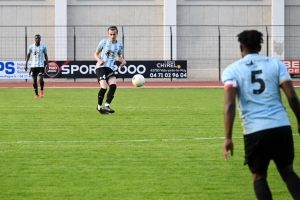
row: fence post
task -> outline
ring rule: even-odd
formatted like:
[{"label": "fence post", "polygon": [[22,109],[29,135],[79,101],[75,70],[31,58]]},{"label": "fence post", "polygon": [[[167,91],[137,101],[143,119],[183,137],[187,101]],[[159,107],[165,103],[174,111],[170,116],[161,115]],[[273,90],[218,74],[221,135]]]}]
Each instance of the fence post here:
[{"label": "fence post", "polygon": [[74,61],[76,61],[76,34],[75,30],[76,32],[75,26],[73,30],[74,30]]},{"label": "fence post", "polygon": [[[26,61],[27,53],[27,28],[25,25],[25,59]],[[25,82],[27,82],[27,79],[25,79]]]},{"label": "fence post", "polygon": [[268,28],[266,25],[266,31],[267,37],[266,35],[267,39],[266,43],[267,41],[266,45],[266,49],[267,47],[266,51],[266,55],[269,56],[269,39]]},{"label": "fence post", "polygon": [[[73,39],[74,41],[74,51],[73,49],[74,53],[74,61],[76,61],[76,34],[75,29],[76,31],[75,27],[73,27],[73,31],[74,35]],[[76,82],[76,78],[74,78],[74,82]]]},{"label": "fence post", "polygon": [[[124,30],[122,25],[122,37],[123,51],[123,56],[122,54],[123,58],[124,60],[125,58],[125,54],[124,56],[125,52],[124,54],[125,50],[124,39]],[[122,78],[122,79],[124,83],[124,78]]]},{"label": "fence post", "polygon": [[[172,62],[173,58],[173,53],[172,48],[173,50],[172,45],[173,41],[172,34],[172,28],[170,25],[170,59]],[[171,82],[172,80],[172,75],[171,77]]]},{"label": "fence post", "polygon": [[172,48],[173,50],[172,46],[173,42],[172,33],[172,28],[170,25],[170,59],[172,62],[173,58],[173,53]]},{"label": "fence post", "polygon": [[221,39],[220,30],[220,26],[218,26],[218,60],[219,74],[219,81],[221,81]]},{"label": "fence post", "polygon": [[123,58],[125,58],[125,54],[124,56],[125,52],[124,54],[125,50],[124,39],[124,30],[122,26],[122,37],[123,51]]}]

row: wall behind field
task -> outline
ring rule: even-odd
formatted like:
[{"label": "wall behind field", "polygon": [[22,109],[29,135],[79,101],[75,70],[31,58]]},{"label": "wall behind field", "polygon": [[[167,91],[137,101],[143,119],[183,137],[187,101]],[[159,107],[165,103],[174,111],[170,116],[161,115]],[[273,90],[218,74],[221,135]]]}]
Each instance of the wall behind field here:
[{"label": "wall behind field", "polygon": [[[124,45],[126,44],[126,59],[151,59],[143,46],[159,45],[163,43],[162,33],[162,29],[156,29],[152,32],[150,26],[163,25],[163,6],[159,5],[88,5],[84,6],[80,5],[70,5],[68,8],[68,26],[80,26],[76,31],[77,45],[86,50],[84,54],[78,55],[78,59],[93,59],[93,54],[97,46],[101,39],[107,38],[107,28],[112,25],[118,26],[119,32],[118,40],[122,40],[122,34],[126,35]],[[158,48],[157,51],[151,52],[152,56],[162,59],[163,52],[163,48]],[[71,50],[73,46],[73,38],[69,38],[68,43],[68,48]],[[68,57],[72,57],[72,51],[68,51]]]},{"label": "wall behind field", "polygon": [[[173,40],[177,59],[188,60],[188,78],[209,80],[218,78],[219,59],[218,54],[219,45],[218,40],[221,34],[221,66],[222,70],[229,64],[240,57],[236,35],[244,29],[257,29],[264,33],[266,41],[266,28],[272,26],[272,12],[271,8],[273,0],[242,0],[238,1],[226,0],[219,1],[199,0],[177,0],[177,23]],[[169,30],[169,26],[164,25],[164,0],[67,0],[67,59],[73,60],[76,56],[76,60],[93,60],[93,54],[100,40],[107,37],[107,27],[116,24],[119,28],[119,40],[121,40],[124,33],[125,58],[129,60],[153,60],[170,59],[164,57],[164,42],[169,40],[164,33]],[[0,0],[0,59],[11,60],[25,60],[25,26],[27,35],[27,45],[34,42],[33,36],[38,33],[42,35],[42,42],[48,46],[49,59],[55,59],[55,10],[55,0],[38,0],[8,1]],[[269,32],[271,38],[284,34],[284,58],[289,59],[299,59],[300,51],[300,0],[285,0],[284,19],[285,26],[282,33],[273,28]],[[267,54],[266,42],[262,49],[261,54]],[[74,35],[76,35],[76,52],[74,54]]]},{"label": "wall behind field", "polygon": [[54,0],[44,0],[36,1],[32,0],[30,1],[0,1],[0,25],[1,29],[0,34],[0,58],[8,60],[14,60],[20,58],[25,58],[25,53],[22,51],[15,50],[21,48],[23,51],[25,43],[25,26],[35,26],[27,30],[29,39],[28,42],[33,43],[35,34],[42,34],[42,42],[48,44],[50,47],[54,45],[53,38],[54,32],[54,28],[44,26],[54,26]]},{"label": "wall behind field", "polygon": [[[255,26],[260,29],[261,28],[256,26],[268,25],[271,24],[271,5],[207,5],[200,1],[195,6],[193,1],[191,5],[178,5],[177,17],[178,27],[177,51],[178,59],[187,59],[190,73],[190,77],[195,78],[199,76],[204,76],[210,79],[214,79],[218,77],[218,53],[217,49],[219,48],[218,37],[219,33],[223,36],[232,36],[230,37],[222,37],[221,45],[222,65],[226,66],[237,58],[236,56],[239,52],[238,44],[233,36],[234,36],[249,26]],[[225,28],[227,26],[236,26],[236,28]],[[225,26],[219,30],[218,31],[218,26]]]},{"label": "wall behind field", "polygon": [[287,28],[285,28],[285,37],[286,35],[284,50],[286,59],[295,60],[299,60],[300,56],[300,47],[299,34],[300,30],[299,26],[300,24],[300,1],[297,1],[290,5],[289,4],[285,6],[285,24],[290,26]]}]

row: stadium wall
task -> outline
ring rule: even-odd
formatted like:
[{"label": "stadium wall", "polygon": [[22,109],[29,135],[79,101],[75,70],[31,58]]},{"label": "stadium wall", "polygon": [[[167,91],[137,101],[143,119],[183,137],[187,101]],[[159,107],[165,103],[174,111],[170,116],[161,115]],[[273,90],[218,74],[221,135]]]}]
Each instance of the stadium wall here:
[{"label": "stadium wall", "polygon": [[[279,26],[274,26],[272,5],[284,0],[256,0],[252,1],[246,0],[233,1],[227,0],[220,1],[196,0],[186,0],[168,1],[176,3],[176,25],[165,24],[164,6],[167,0],[133,0],[129,1],[105,0],[60,0],[66,2],[66,12],[59,14],[67,17],[67,45],[66,59],[87,60],[93,60],[93,54],[97,45],[101,39],[107,37],[106,32],[108,26],[113,25],[119,26],[119,41],[124,33],[125,58],[129,60],[155,60],[170,59],[170,55],[166,55],[166,46],[171,38],[166,34],[172,27],[173,33],[173,59],[182,60],[188,60],[188,77],[193,79],[218,80],[219,61],[218,51],[220,47],[221,64],[222,71],[227,65],[240,57],[238,47],[235,36],[242,30],[252,28],[258,29],[270,37],[270,46],[263,45],[262,53],[276,56],[282,53],[280,58],[289,59],[299,59],[300,42],[299,38],[300,12],[300,0],[285,0],[283,9],[284,23]],[[33,36],[38,33],[42,35],[42,42],[48,45],[50,60],[58,59],[56,55],[60,53],[55,41],[62,38],[57,38],[55,30],[56,23],[55,16],[59,16],[55,11],[56,0],[38,0],[6,1],[0,0],[0,59],[11,60],[20,60],[25,59],[25,46],[34,42]],[[76,53],[74,53],[74,36],[76,36]],[[218,42],[221,34],[220,45]],[[276,39],[281,42],[275,43]]]}]

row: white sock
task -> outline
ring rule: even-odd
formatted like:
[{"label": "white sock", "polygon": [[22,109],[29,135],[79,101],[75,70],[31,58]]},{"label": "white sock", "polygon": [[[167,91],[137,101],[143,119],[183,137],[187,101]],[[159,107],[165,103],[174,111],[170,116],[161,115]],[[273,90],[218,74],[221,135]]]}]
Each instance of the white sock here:
[{"label": "white sock", "polygon": [[102,106],[98,104],[98,109],[99,111]]},{"label": "white sock", "polygon": [[105,106],[109,106],[110,104],[109,103],[105,103]]}]

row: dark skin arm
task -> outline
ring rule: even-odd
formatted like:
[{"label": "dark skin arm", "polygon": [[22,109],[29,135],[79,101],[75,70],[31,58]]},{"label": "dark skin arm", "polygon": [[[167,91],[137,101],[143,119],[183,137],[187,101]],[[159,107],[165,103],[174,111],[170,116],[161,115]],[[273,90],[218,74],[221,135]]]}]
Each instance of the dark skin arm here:
[{"label": "dark skin arm", "polygon": [[28,53],[26,57],[26,61],[24,69],[25,69],[26,72],[28,68],[28,62],[30,58],[31,53]]},{"label": "dark skin arm", "polygon": [[287,98],[289,105],[291,108],[296,117],[298,124],[298,132],[300,135],[300,103],[297,95],[295,91],[293,86],[292,81],[288,81],[284,82],[280,85],[284,92]]},{"label": "dark skin arm", "polygon": [[229,150],[232,157],[233,156],[234,146],[233,142],[232,141],[232,133],[235,116],[236,110],[236,99],[237,89],[233,87],[228,87],[230,88],[225,88],[225,100],[224,111],[225,131],[225,139],[224,143],[223,148],[224,159],[227,161],[229,157]]},{"label": "dark skin arm", "polygon": [[44,54],[45,59],[46,63],[45,68],[48,67],[48,58],[47,54]]}]

